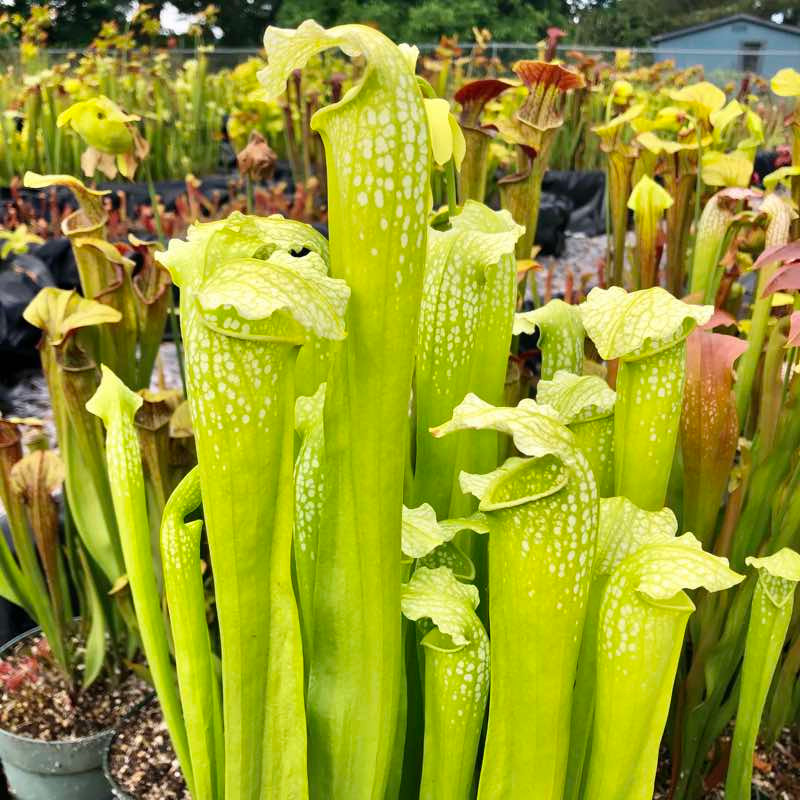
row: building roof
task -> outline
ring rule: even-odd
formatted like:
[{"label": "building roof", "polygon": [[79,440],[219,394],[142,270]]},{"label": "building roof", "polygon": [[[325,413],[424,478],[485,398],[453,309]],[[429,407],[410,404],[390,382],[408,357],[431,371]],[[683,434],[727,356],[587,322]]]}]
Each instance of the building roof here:
[{"label": "building roof", "polygon": [[688,34],[719,27],[734,22],[742,21],[790,34],[800,35],[800,28],[790,25],[777,23],[748,14],[740,13],[717,19],[709,22],[672,31],[667,33],[652,37],[651,41],[655,43],[681,37]]}]

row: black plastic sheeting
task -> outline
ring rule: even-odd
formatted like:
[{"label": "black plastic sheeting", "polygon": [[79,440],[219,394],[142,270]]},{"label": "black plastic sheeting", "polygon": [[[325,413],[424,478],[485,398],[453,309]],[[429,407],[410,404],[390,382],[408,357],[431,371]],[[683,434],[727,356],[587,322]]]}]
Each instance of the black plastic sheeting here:
[{"label": "black plastic sheeting", "polygon": [[[67,238],[58,238],[30,248],[27,254],[8,257],[0,262],[0,383],[12,384],[15,373],[38,365],[36,346],[40,332],[22,320],[22,311],[42,287],[51,286],[67,289],[78,288],[78,275],[73,255]],[[559,255],[563,253],[566,235],[576,232],[591,236],[604,232],[604,176],[602,172],[578,173],[551,171],[545,174],[536,240],[544,255]],[[112,189],[111,202],[119,203],[118,192],[124,192],[129,210],[140,204],[150,203],[146,184],[119,182],[100,184],[100,188]],[[208,196],[218,191],[222,202],[227,201],[230,175],[213,175],[202,178],[201,191]],[[172,209],[179,195],[185,192],[185,183],[181,181],[158,182],[156,189],[166,207]],[[75,201],[69,189],[58,187],[58,204],[74,207]],[[288,165],[279,163],[275,179],[290,181]],[[21,193],[32,203],[41,195],[40,190],[20,189]],[[0,202],[11,202],[11,192],[6,188],[0,190]],[[316,225],[321,232],[327,236],[326,225]],[[46,203],[42,203],[42,212],[46,212]]]},{"label": "black plastic sheeting", "polygon": [[562,256],[564,249],[566,236],[576,234],[595,236],[605,233],[605,174],[601,171],[572,172],[551,170],[545,173],[542,185],[542,193],[535,242],[541,248],[540,253],[544,255]]},{"label": "black plastic sheeting", "polygon": [[34,252],[48,246],[44,245],[39,248],[32,248],[30,252],[10,257],[0,262],[0,365],[0,382],[11,383],[15,374],[21,370],[29,368],[38,364],[38,354],[36,348],[41,332],[22,319],[22,312],[43,287],[58,285],[47,263]]},{"label": "black plastic sheeting", "polygon": [[563,171],[551,170],[545,173],[542,185],[543,195],[552,195],[560,202],[568,204],[569,210],[569,218],[565,229],[568,234],[580,233],[586,236],[597,236],[605,233],[605,174],[602,170],[588,171]]}]

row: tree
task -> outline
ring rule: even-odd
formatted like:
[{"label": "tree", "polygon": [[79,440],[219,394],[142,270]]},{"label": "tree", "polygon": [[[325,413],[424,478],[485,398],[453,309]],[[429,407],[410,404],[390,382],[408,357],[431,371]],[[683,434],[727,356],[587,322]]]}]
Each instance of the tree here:
[{"label": "tree", "polygon": [[[83,0],[76,2],[69,0],[52,0],[46,4],[52,12],[54,22],[48,30],[47,45],[54,47],[70,47],[88,44],[98,32],[103,22],[114,20],[122,26],[125,21],[125,12],[130,5],[123,0],[116,2],[105,0]],[[2,11],[10,15],[19,14],[26,19],[30,18],[32,5],[46,5],[42,0],[3,0]]]},{"label": "tree", "polygon": [[443,35],[458,35],[462,41],[471,40],[473,27],[488,27],[498,41],[538,41],[549,25],[566,25],[568,8],[564,0],[429,0],[409,0],[403,3],[392,0],[284,0],[277,18],[279,25],[291,26],[312,17],[325,26],[355,21],[373,24],[395,40],[423,43],[435,42]]},{"label": "tree", "polygon": [[[268,25],[273,24],[282,5],[282,0],[219,0],[215,4],[218,9],[216,25],[223,32],[218,44],[234,47],[257,47],[261,45],[264,31]],[[182,13],[195,14],[204,10],[209,4],[210,0],[169,0]],[[160,0],[155,4],[159,9],[165,5],[165,0]]]}]

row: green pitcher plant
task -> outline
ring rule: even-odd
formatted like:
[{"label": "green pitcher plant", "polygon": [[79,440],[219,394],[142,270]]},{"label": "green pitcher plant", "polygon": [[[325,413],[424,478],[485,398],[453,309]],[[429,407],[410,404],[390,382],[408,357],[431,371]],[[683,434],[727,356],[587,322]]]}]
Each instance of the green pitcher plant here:
[{"label": "green pitcher plant", "polygon": [[[25,421],[0,419],[0,495],[10,523],[10,543],[0,537],[0,593],[37,619],[61,671],[87,687],[108,667],[145,662],[188,790],[195,800],[406,800],[650,800],[663,747],[670,751],[672,800],[696,800],[727,768],[726,731],[733,731],[726,790],[731,799],[749,796],[758,730],[767,746],[800,715],[800,626],[794,613],[800,542],[800,311],[795,212],[785,190],[798,187],[797,166],[781,168],[750,189],[755,149],[785,133],[776,113],[760,106],[766,84],[736,98],[688,70],[599,64],[580,54],[513,65],[522,85],[497,78],[481,32],[474,56],[456,59],[448,42],[429,60],[366,25],[323,27],[309,20],[294,29],[268,28],[265,59],[246,64],[248,103],[271,110],[278,124],[266,137],[293,162],[301,213],[328,220],[329,238],[299,220],[239,213],[234,199],[167,247],[128,239],[144,260],[138,265],[108,238],[110,207],[104,194],[58,172],[62,143],[79,161],[75,135],[45,148],[47,175],[27,173],[27,185],[71,187],[80,207],[62,225],[76,258],[82,294],[46,287],[24,313],[43,332],[39,355],[52,400],[59,452],[21,445]],[[531,258],[544,170],[590,152],[606,163],[610,250],[593,289],[584,277],[579,291],[518,314],[517,260]],[[155,119],[124,114],[132,94],[104,77],[94,98],[70,95],[36,111],[55,132],[58,118],[88,144],[87,171],[133,171],[146,148],[134,125],[139,122],[161,161],[169,151]],[[150,385],[174,283],[179,289],[187,394]],[[191,97],[197,131],[221,98],[233,105],[239,82],[212,96],[206,60],[198,58]],[[510,404],[515,356],[520,334],[537,336],[531,396]],[[782,97],[800,96],[794,71],[781,71],[772,86]],[[81,661],[71,649],[76,615],[87,654]],[[637,235],[632,259],[625,260],[630,210]],[[509,156],[512,174],[496,182],[493,164]],[[158,85],[157,116],[171,108],[168,88]],[[228,126],[231,138],[246,138],[240,113]],[[497,188],[504,211],[482,204]]]},{"label": "green pitcher plant", "polygon": [[583,325],[603,359],[620,359],[616,388],[616,402],[614,408],[614,493],[628,498],[645,510],[658,510],[664,505],[679,427],[685,376],[686,339],[696,325],[708,322],[714,307],[685,304],[659,287],[628,293],[619,287],[607,289],[594,288],[580,308]]},{"label": "green pitcher plant", "polygon": [[[236,215],[219,223],[198,224],[190,230],[188,242],[172,241],[167,251],[158,256],[182,291],[181,322],[186,351],[187,383],[194,427],[205,521],[208,530],[221,641],[226,795],[253,798],[264,795],[304,798],[308,793],[301,629],[291,579],[292,534],[294,515],[294,365],[299,348],[309,340],[307,332],[337,341],[345,337],[343,314],[350,293],[342,281],[328,277],[319,236],[311,227],[276,217],[258,218]],[[270,624],[257,638],[245,633],[248,619],[270,619]],[[280,716],[268,712],[271,708],[282,708]],[[244,449],[237,444],[242,438],[250,444]],[[306,247],[307,255],[292,255]]]},{"label": "green pitcher plant", "polygon": [[675,515],[667,508],[652,512],[642,510],[624,497],[608,497],[600,499],[597,547],[587,604],[587,616],[581,643],[575,686],[575,700],[572,711],[567,779],[564,797],[568,800],[583,797],[590,752],[597,687],[598,647],[600,613],[605,591],[611,576],[624,560],[648,544],[670,542],[678,529]]},{"label": "green pitcher plant", "polygon": [[538,333],[538,346],[542,353],[541,376],[542,380],[552,380],[559,370],[579,375],[583,372],[585,331],[579,308],[558,299],[554,299],[539,308],[525,312],[517,313],[514,318],[513,335]]},{"label": "green pitcher plant", "polygon": [[[491,699],[485,748],[477,797],[562,797],[566,776],[572,696],[597,533],[597,489],[589,463],[554,410],[523,399],[516,408],[497,408],[469,394],[454,411],[452,419],[431,431],[436,437],[464,430],[498,430],[512,436],[516,448],[526,457],[510,457],[499,469],[484,475],[461,473],[461,487],[478,498],[489,525],[489,615],[492,639],[491,662]],[[517,736],[522,729],[527,732],[523,742]],[[524,638],[514,632],[528,630]]]},{"label": "green pitcher plant", "polygon": [[775,669],[784,644],[791,619],[796,586],[800,578],[800,554],[785,547],[776,553],[763,558],[747,557],[747,564],[758,569],[758,579],[753,596],[744,654],[737,715],[731,751],[731,761],[726,778],[726,796],[734,800],[746,800],[750,797],[754,750],[763,712]]},{"label": "green pitcher plant", "polygon": [[[483,682],[475,687],[474,703],[462,705],[466,687],[448,695],[448,691],[465,671],[465,663],[485,673],[488,668],[488,641],[481,621],[475,625],[474,602],[468,616],[473,645],[463,650],[464,663],[454,653],[462,651],[461,645],[445,646],[445,636],[439,637],[431,629],[431,619],[437,607],[433,602],[427,604],[423,614],[415,616],[407,607],[404,587],[403,614],[417,624],[404,623],[402,630],[405,657],[402,662],[403,676],[400,718],[395,740],[393,772],[388,793],[404,796],[411,794],[468,796],[473,781],[478,745],[485,711],[486,695]],[[438,520],[431,505],[424,503],[416,508],[403,507],[402,544],[402,580],[407,585],[419,573],[427,590],[434,589],[431,598],[440,597],[455,610],[464,600],[478,597],[478,588],[464,586],[455,580],[469,582],[476,579],[476,569],[470,558],[456,543],[455,538],[467,532],[486,533],[489,526],[480,511],[465,518]],[[425,678],[425,665],[430,662],[435,670]],[[447,747],[450,758],[441,759],[442,747]],[[428,649],[433,643],[436,653]]]},{"label": "green pitcher plant", "polygon": [[567,426],[574,434],[577,446],[582,450],[592,469],[600,497],[609,497],[613,494],[614,476],[614,409],[616,394],[601,377],[593,375],[576,375],[559,369],[551,380],[540,380],[537,386],[536,401],[554,408]]},{"label": "green pitcher plant", "polygon": [[584,796],[588,800],[648,800],[652,797],[661,738],[666,722],[687,621],[696,607],[684,590],[702,587],[711,592],[725,590],[744,579],[728,567],[727,559],[704,552],[696,539],[689,533],[672,541],[646,545],[623,561],[612,575],[604,591],[599,623],[596,676],[596,700],[590,762]]},{"label": "green pitcher plant", "polygon": [[188,757],[186,737],[171,663],[165,623],[161,608],[151,547],[150,527],[147,508],[144,477],[134,417],[142,404],[142,398],[131,390],[107,367],[102,365],[102,378],[96,392],[86,403],[87,410],[103,420],[106,433],[105,449],[114,507],[128,580],[141,633],[142,645],[170,734],[171,741],[182,766],[185,780],[192,793],[196,794],[191,763]]},{"label": "green pitcher plant", "polygon": [[62,232],[69,240],[76,264],[84,298],[97,301],[117,310],[121,316],[93,332],[98,358],[135,389],[148,387],[167,318],[170,287],[168,273],[153,261],[151,254],[147,254],[143,268],[134,276],[134,262],[121,254],[118,248],[106,239],[108,215],[104,203],[109,192],[90,189],[74,177],[63,175],[41,175],[27,171],[23,180],[25,187],[36,188],[63,186],[71,190],[79,204],[79,208],[64,218],[61,226]]},{"label": "green pitcher plant", "polygon": [[303,635],[304,665],[307,673],[310,664],[313,645],[313,622],[314,592],[317,560],[319,551],[319,533],[325,493],[325,457],[324,412],[326,386],[323,382],[312,397],[298,396],[295,406],[295,427],[301,441],[295,458],[294,475],[295,499],[294,511],[293,558],[297,584],[298,607]]},{"label": "green pitcher plant", "polygon": [[630,123],[642,114],[645,105],[637,102],[622,113],[591,129],[600,137],[601,147],[607,158],[606,170],[608,213],[612,241],[608,280],[611,285],[622,286],[624,281],[625,247],[628,213],[627,203],[630,195],[634,166],[640,149],[632,140],[629,128]]},{"label": "green pitcher plant", "polygon": [[467,201],[446,232],[430,230],[416,351],[415,397],[416,433],[415,437],[413,503],[429,502],[440,517],[456,516],[470,512],[470,504],[458,487],[458,475],[461,470],[473,471],[490,470],[497,466],[498,446],[496,434],[488,433],[482,438],[454,437],[450,440],[439,441],[430,436],[429,429],[451,415],[454,408],[469,391],[477,391],[487,402],[500,403],[503,395],[507,356],[510,349],[516,292],[516,262],[513,249],[523,231],[507,211],[494,212],[474,201]]},{"label": "green pitcher plant", "polygon": [[[654,171],[659,173],[663,181],[663,185],[672,200],[665,213],[666,225],[666,287],[676,296],[682,295],[686,270],[686,258],[689,244],[692,219],[692,204],[696,187],[697,155],[698,145],[691,131],[679,131],[675,141],[658,136],[653,130],[644,130],[635,137],[641,153],[648,151],[657,157],[657,165]],[[637,118],[632,124],[635,129],[639,128],[643,120]]]},{"label": "green pitcher plant", "polygon": [[425,724],[423,744],[424,755],[419,797],[428,800],[469,798],[489,687],[489,639],[475,610],[480,600],[476,586],[459,582],[447,566],[418,568],[402,591],[402,613],[411,620],[430,619],[434,626],[419,642],[424,650],[424,668]]},{"label": "green pitcher plant", "polygon": [[65,489],[77,530],[89,554],[103,572],[111,587],[124,572],[121,549],[106,468],[102,428],[98,419],[86,411],[85,404],[94,393],[99,382],[95,328],[120,321],[119,311],[99,302],[81,297],[75,292],[48,287],[40,291],[24,312],[25,320],[44,331],[39,349],[43,369],[53,407],[55,426],[65,469]]},{"label": "green pitcher plant", "polygon": [[[789,120],[791,124],[792,138],[791,146],[792,150],[792,164],[796,166],[800,165],[800,72],[791,68],[785,68],[778,71],[772,78],[770,84],[773,92],[778,96],[794,98],[794,108]],[[800,178],[796,174],[792,179],[792,197],[795,205],[800,207]]]},{"label": "green pitcher plant", "polygon": [[13,551],[3,535],[0,545],[0,594],[7,600],[24,609],[41,628],[49,643],[56,662],[67,675],[71,674],[72,665],[69,658],[67,642],[70,603],[65,588],[64,564],[59,544],[57,506],[52,495],[64,482],[64,465],[56,453],[50,450],[37,450],[24,455],[22,443],[21,425],[13,421],[0,418],[0,498],[7,517]]},{"label": "green pitcher plant", "polygon": [[366,61],[361,80],[337,103],[317,111],[310,123],[323,139],[327,161],[331,276],[346,281],[352,294],[347,317],[348,340],[332,349],[325,403],[326,499],[320,527],[313,615],[314,640],[308,685],[310,786],[316,796],[380,797],[388,783],[393,745],[384,732],[394,730],[398,720],[400,685],[400,562],[401,511],[414,350],[426,252],[430,144],[421,92],[405,53],[377,30],[350,24],[326,30],[309,20],[295,30],[267,29],[264,44],[270,60],[259,76],[268,98],[280,96],[292,71],[303,67],[310,56],[335,46]]},{"label": "green pitcher plant", "polygon": [[632,287],[639,289],[646,289],[658,285],[658,273],[660,250],[659,234],[661,221],[664,214],[673,204],[672,196],[655,181],[647,175],[643,175],[633,188],[626,207],[633,211],[636,234],[636,243]]}]

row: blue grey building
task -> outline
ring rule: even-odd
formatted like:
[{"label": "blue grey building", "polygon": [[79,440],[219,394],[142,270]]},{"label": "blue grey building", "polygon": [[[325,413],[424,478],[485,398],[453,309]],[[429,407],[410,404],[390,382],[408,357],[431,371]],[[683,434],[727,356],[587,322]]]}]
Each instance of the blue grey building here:
[{"label": "blue grey building", "polygon": [[711,22],[673,31],[651,38],[656,60],[673,59],[679,69],[702,63],[708,78],[713,79],[715,74],[721,78],[727,74],[749,72],[771,77],[779,69],[790,67],[800,70],[800,28],[776,23],[741,13],[722,18]]}]

